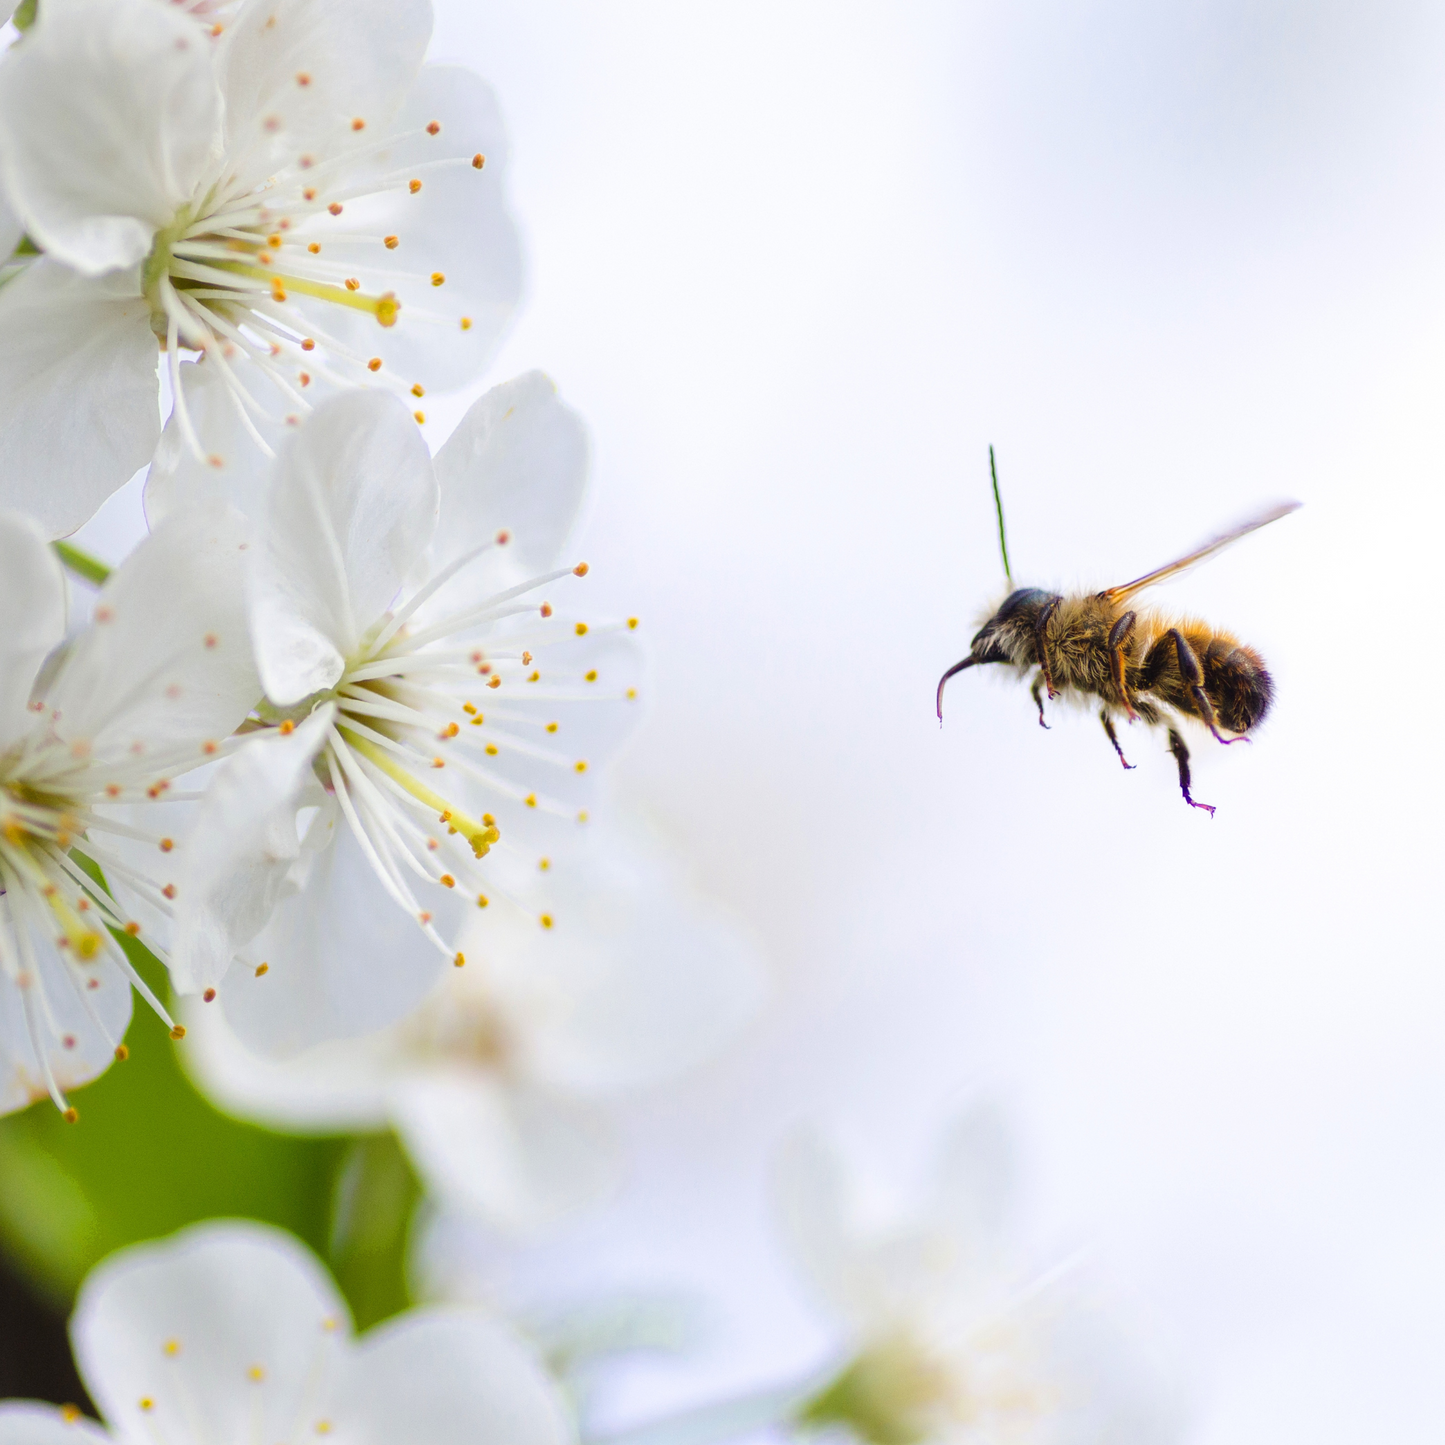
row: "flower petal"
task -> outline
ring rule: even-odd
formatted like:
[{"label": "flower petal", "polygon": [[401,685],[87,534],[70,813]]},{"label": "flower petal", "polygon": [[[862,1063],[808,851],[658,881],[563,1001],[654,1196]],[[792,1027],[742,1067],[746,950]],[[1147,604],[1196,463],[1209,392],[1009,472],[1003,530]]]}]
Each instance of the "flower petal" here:
[{"label": "flower petal", "polygon": [[[693,894],[661,843],[612,824],[588,831],[587,847],[552,863],[517,900],[532,911],[478,910],[458,946],[483,964],[490,987],[513,1032],[524,1036],[528,1074],[553,1088],[590,1097],[613,1095],[662,1081],[716,1053],[754,1013],[762,997],[762,973],[755,953]],[[544,911],[555,920],[552,929],[537,928],[534,915]]]},{"label": "flower petal", "polygon": [[[440,519],[433,550],[434,572],[505,530],[510,536],[503,557],[516,578],[534,575],[555,566],[578,518],[588,470],[588,441],[582,419],[562,402],[552,380],[535,370],[489,390],[471,406],[435,459],[440,496]],[[439,610],[452,599],[438,597]]]},{"label": "flower petal", "polygon": [[57,713],[56,732],[101,768],[120,759],[151,758],[158,772],[177,773],[207,761],[206,747],[228,737],[258,701],[260,693],[245,626],[242,575],[245,521],[231,509],[213,504],[179,513],[144,541],[111,577],[97,598],[92,626],[74,642],[44,700]]},{"label": "flower petal", "polygon": [[[426,939],[417,924],[384,892],[348,826],[323,813],[313,825],[330,823],[335,841],[318,851],[304,890],[280,901],[269,925],[252,942],[248,953],[269,966],[260,978],[237,964],[227,976],[218,1001],[236,1034],[253,1052],[284,1058],[327,1040],[360,1037],[408,1015],[450,964]],[[438,900],[437,926],[444,935],[449,927],[445,910],[456,908],[455,900]]]},{"label": "flower petal", "polygon": [[149,253],[155,231],[170,224],[191,198],[218,145],[222,104],[205,38],[191,20],[149,0],[65,0],[45,5],[25,41],[7,52],[0,78],[0,151],[8,193],[30,234],[45,251],[90,276],[137,264]]},{"label": "flower petal", "polygon": [[245,5],[227,32],[223,76],[226,105],[227,147],[240,186],[260,185],[284,165],[308,153],[328,158],[366,143],[394,117],[421,64],[431,34],[432,16],[430,0],[273,0]]},{"label": "flower petal", "polygon": [[0,636],[0,752],[20,738],[36,721],[29,707],[30,695],[42,661],[64,635],[66,611],[66,586],[60,565],[38,525],[27,517],[0,512],[0,617],[4,623]]},{"label": "flower petal", "polygon": [[400,1082],[392,1101],[393,1121],[409,1154],[433,1194],[454,1210],[484,1217],[495,1227],[517,1235],[533,1234],[606,1197],[620,1181],[620,1162],[608,1119],[596,1106],[524,1080],[509,1080],[458,1067],[412,1076]]},{"label": "flower petal", "polygon": [[43,256],[0,290],[0,503],[33,513],[52,536],[75,530],[151,456],[159,436],[157,346],[134,272],[90,280]]},{"label": "flower petal", "polygon": [[425,1441],[427,1445],[473,1445],[480,1440],[508,1445],[565,1445],[576,1436],[558,1390],[530,1348],[500,1322],[480,1312],[436,1309],[411,1312],[364,1336],[353,1353],[347,1374],[337,1382],[328,1419],[345,1439],[381,1442]]},{"label": "flower petal", "polygon": [[330,703],[317,710],[288,737],[272,733],[240,749],[215,771],[187,834],[183,866],[177,881],[177,910],[171,959],[171,980],[181,993],[192,993],[220,983],[235,956],[268,922],[300,852],[296,813],[303,788],[314,778],[310,765],[325,742],[336,709]]},{"label": "flower petal", "polygon": [[91,1082],[113,1063],[116,1044],[123,1038],[131,1018],[132,996],[129,982],[109,959],[103,956],[81,965],[59,955],[48,940],[33,937],[39,977],[22,986],[17,981],[13,918],[8,904],[0,899],[0,949],[8,956],[0,957],[0,1114],[16,1111],[47,1097],[47,1086],[26,1019],[27,994],[37,1035],[58,1087],[65,1092]]},{"label": "flower petal", "polygon": [[25,1401],[0,1402],[0,1445],[114,1445],[112,1437],[92,1422],[51,1405]]},{"label": "flower petal", "polygon": [[267,494],[258,559],[250,590],[252,626],[259,666],[267,695],[279,705],[288,705],[333,685],[367,629],[379,619],[419,561],[437,523],[437,488],[431,460],[414,420],[399,401],[377,391],[357,391],[330,397],[288,441],[276,463]]},{"label": "flower petal", "polygon": [[375,1132],[388,1126],[387,1098],[397,1060],[395,1047],[387,1034],[321,1044],[284,1061],[254,1053],[242,1043],[220,1010],[193,1001],[184,1012],[188,1030],[182,1061],[196,1084],[217,1107],[235,1117],[289,1132],[333,1134]]},{"label": "flower petal", "polygon": [[315,1387],[343,1367],[350,1325],[347,1307],[315,1257],[287,1233],[255,1224],[232,1222],[196,1226],[166,1240],[122,1250],[101,1263],[83,1283],[70,1329],[81,1378],[108,1421],[129,1440],[287,1440]]},{"label": "flower petal", "polygon": [[[179,368],[186,409],[208,455],[201,460],[187,441],[178,412],[173,410],[157,445],[145,482],[144,503],[147,522],[152,531],[178,507],[213,499],[224,499],[249,519],[259,519],[269,461],[241,419],[238,402],[226,384],[220,365],[203,359],[198,362],[183,362]],[[283,423],[266,417],[252,417],[252,423],[275,453],[288,435]]]},{"label": "flower petal", "polygon": [[[395,236],[395,249],[332,237],[323,214],[297,238],[321,240],[332,259],[349,261],[368,293],[392,292],[402,305],[382,344],[390,370],[429,389],[454,389],[478,377],[493,359],[516,310],[522,287],[521,246],[504,198],[506,139],[495,95],[478,75],[457,67],[424,66],[395,124],[396,140],[346,176],[348,230],[356,236]],[[319,302],[302,304],[326,327],[364,356],[376,346],[377,324],[360,313],[333,316],[337,308]],[[362,195],[369,184],[385,189]]]}]

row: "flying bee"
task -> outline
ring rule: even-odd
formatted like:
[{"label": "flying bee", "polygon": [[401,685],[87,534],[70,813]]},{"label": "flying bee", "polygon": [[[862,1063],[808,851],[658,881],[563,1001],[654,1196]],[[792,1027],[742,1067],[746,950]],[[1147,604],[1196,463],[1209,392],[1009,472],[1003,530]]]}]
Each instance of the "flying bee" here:
[{"label": "flying bee", "polygon": [[[1197,620],[1175,619],[1147,607],[1129,605],[1142,591],[1211,557],[1248,534],[1298,509],[1299,502],[1281,502],[1180,558],[1133,581],[1098,592],[1066,596],[1038,588],[1015,589],[973,636],[970,654],[947,670],[938,683],[937,708],[941,724],[944,687],[955,674],[976,665],[1003,663],[1022,675],[1033,674],[1031,690],[1040,726],[1047,728],[1043,699],[1099,700],[1101,724],[1123,767],[1129,769],[1114,723],[1118,719],[1165,727],[1185,802],[1212,815],[1216,809],[1192,798],[1189,752],[1178,725],[1184,718],[1203,726],[1223,745],[1245,740],[1270,711],[1275,685],[1259,653],[1226,632]],[[990,461],[1006,578],[1012,588],[992,447]]]}]

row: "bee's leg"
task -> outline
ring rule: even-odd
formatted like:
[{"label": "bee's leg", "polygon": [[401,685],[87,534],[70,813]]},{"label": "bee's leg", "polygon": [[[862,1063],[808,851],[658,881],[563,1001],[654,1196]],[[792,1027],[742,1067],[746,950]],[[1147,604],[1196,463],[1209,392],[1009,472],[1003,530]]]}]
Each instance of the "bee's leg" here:
[{"label": "bee's leg", "polygon": [[1118,756],[1121,763],[1126,770],[1132,770],[1136,765],[1128,764],[1117,737],[1113,723],[1106,707],[1100,712],[1100,719],[1106,733]]},{"label": "bee's leg", "polygon": [[1044,678],[1041,672],[1035,679],[1031,688],[1031,695],[1038,709],[1038,720],[1041,727],[1048,731],[1049,726],[1045,720],[1042,692],[1044,684]]},{"label": "bee's leg", "polygon": [[1152,667],[1145,666],[1151,678],[1157,678],[1168,647],[1172,641],[1182,680],[1195,705],[1201,719],[1219,743],[1226,744],[1246,740],[1241,737],[1227,738],[1218,731],[1213,707],[1203,687],[1202,671],[1195,653],[1177,627],[1165,633],[1151,651],[1149,660],[1150,665],[1158,655],[1161,663]]},{"label": "bee's leg", "polygon": [[1139,716],[1133,706],[1128,694],[1125,651],[1124,646],[1134,627],[1137,619],[1135,611],[1127,611],[1116,622],[1110,632],[1108,642],[1112,675],[1130,723],[1137,721]]},{"label": "bee's leg", "polygon": [[1175,729],[1171,728],[1168,733],[1169,747],[1177,763],[1181,789],[1184,799],[1191,807],[1206,810],[1212,818],[1215,812],[1215,806],[1197,802],[1192,798],[1190,790],[1191,775],[1189,765],[1189,754],[1183,738]]},{"label": "bee's leg", "polygon": [[1036,642],[1039,666],[1046,689],[1048,698],[1052,700],[1057,696],[1048,654],[1045,636],[1047,625],[1063,599],[1055,594],[1042,608],[1035,624]]}]

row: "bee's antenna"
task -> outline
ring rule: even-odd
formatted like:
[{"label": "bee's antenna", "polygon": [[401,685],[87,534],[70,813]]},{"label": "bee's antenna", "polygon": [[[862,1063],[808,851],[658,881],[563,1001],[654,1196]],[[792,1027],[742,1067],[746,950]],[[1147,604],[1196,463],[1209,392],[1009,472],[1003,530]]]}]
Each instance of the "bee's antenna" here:
[{"label": "bee's antenna", "polygon": [[1000,544],[1006,579],[1010,588],[1012,588],[1012,578],[1006,542],[1005,527],[995,460],[994,448],[990,443],[989,456],[992,485],[997,517]]},{"label": "bee's antenna", "polygon": [[972,654],[950,667],[943,675],[938,683],[936,703],[937,713],[941,727],[943,721],[942,704],[945,685],[957,673],[977,663],[980,659]]}]

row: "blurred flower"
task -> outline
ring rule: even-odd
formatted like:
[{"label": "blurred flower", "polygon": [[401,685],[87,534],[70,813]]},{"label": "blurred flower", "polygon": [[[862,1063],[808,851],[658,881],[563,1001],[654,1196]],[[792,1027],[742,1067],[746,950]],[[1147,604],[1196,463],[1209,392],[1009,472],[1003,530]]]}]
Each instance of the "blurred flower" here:
[{"label": "blurred flower", "polygon": [[492,92],[470,71],[421,64],[432,26],[427,0],[245,0],[230,22],[201,27],[192,16],[155,0],[49,0],[27,37],[0,62],[0,159],[8,198],[39,254],[0,293],[0,497],[37,515],[53,534],[72,530],[149,458],[157,442],[157,338],[167,355],[180,433],[193,456],[217,467],[233,461],[190,418],[177,372],[183,347],[205,354],[252,444],[263,446],[259,423],[305,415],[310,385],[364,380],[408,397],[470,381],[488,363],[520,293],[519,246],[501,200],[502,129]]},{"label": "blurred flower", "polygon": [[283,1128],[327,1131],[395,1126],[431,1193],[445,1207],[515,1233],[538,1231],[603,1194],[616,1175],[615,1149],[602,1103],[674,1076],[724,1045],[758,1004],[761,978],[753,954],[687,890],[663,849],[625,837],[616,828],[594,835],[587,850],[550,866],[518,899],[557,909],[556,926],[540,930],[526,909],[483,929],[480,916],[464,938],[468,966],[451,971],[412,1015],[391,1029],[361,1040],[317,1048],[281,1065],[248,1052],[212,1011],[197,1008],[185,1058],[215,1101],[233,1113]]},{"label": "blurred flower", "polygon": [[[166,1017],[128,961],[112,932],[138,934],[168,964],[176,880],[190,843],[174,807],[190,795],[172,789],[170,780],[220,756],[259,695],[242,601],[241,518],[229,509],[213,506],[179,513],[144,542],[112,576],[97,598],[92,624],[59,652],[65,624],[65,581],[40,529],[30,520],[0,513],[0,914],[0,1113],[23,1107],[48,1093],[65,1110],[64,1090],[95,1078],[115,1056],[130,1017],[130,982]],[[99,885],[72,851],[77,847],[104,870],[109,890]]]},{"label": "blurred flower", "polygon": [[902,1228],[870,1229],[861,1224],[835,1157],[815,1139],[799,1138],[783,1155],[780,1178],[784,1223],[802,1269],[822,1302],[839,1317],[847,1333],[845,1364],[796,1414],[801,1426],[840,1427],[872,1445],[922,1445],[926,1442],[1097,1445],[1164,1440],[1173,1436],[1128,1370],[1106,1320],[1057,1274],[1039,1278],[1020,1272],[1005,1241],[1013,1180],[1002,1130],[990,1111],[975,1109],[955,1125],[935,1176],[931,1197],[911,1222]]},{"label": "blurred flower", "polygon": [[596,768],[631,725],[638,655],[627,625],[595,626],[557,614],[537,589],[587,572],[586,565],[551,567],[575,516],[587,470],[585,434],[548,379],[535,372],[492,390],[473,406],[434,463],[404,407],[380,392],[354,391],[332,398],[290,439],[272,469],[254,461],[259,533],[249,576],[251,628],[271,726],[221,768],[202,808],[209,848],[182,882],[193,905],[181,921],[192,988],[221,988],[228,1019],[250,1047],[275,1056],[374,1031],[410,1013],[444,968],[467,961],[457,935],[467,915],[519,913],[533,932],[550,929],[560,916],[519,896],[545,857],[558,860],[578,839]]},{"label": "blurred flower", "polygon": [[429,1445],[472,1445],[481,1440],[517,1445],[562,1445],[574,1435],[558,1393],[530,1350],[507,1328],[479,1311],[416,1310],[402,1315],[355,1340],[345,1304],[320,1263],[292,1236],[254,1223],[202,1224],[162,1242],[122,1250],[97,1267],[83,1285],[70,1327],[79,1372],[109,1427],[107,1432],[79,1419],[78,1411],[25,1402],[0,1404],[0,1445],[66,1445],[77,1440],[192,1445],[327,1437],[344,1442],[425,1442]]}]

